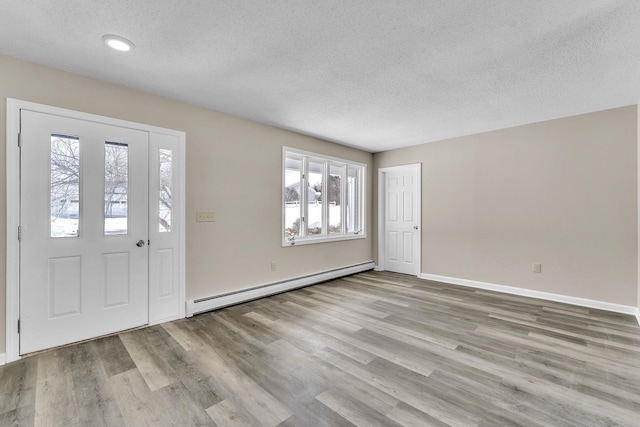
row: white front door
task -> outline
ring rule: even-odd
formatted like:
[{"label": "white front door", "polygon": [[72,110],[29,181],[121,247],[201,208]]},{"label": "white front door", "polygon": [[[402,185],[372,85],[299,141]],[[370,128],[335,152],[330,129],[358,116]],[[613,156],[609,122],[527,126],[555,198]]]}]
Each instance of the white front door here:
[{"label": "white front door", "polygon": [[383,269],[401,273],[416,275],[420,275],[420,226],[421,222],[420,213],[420,186],[420,165],[410,165],[406,166],[381,169],[379,175],[379,185],[383,186],[380,192],[381,199],[382,245],[381,254]]},{"label": "white front door", "polygon": [[149,132],[49,114],[22,110],[21,115],[20,314],[20,355],[146,324],[148,317],[148,164]]}]

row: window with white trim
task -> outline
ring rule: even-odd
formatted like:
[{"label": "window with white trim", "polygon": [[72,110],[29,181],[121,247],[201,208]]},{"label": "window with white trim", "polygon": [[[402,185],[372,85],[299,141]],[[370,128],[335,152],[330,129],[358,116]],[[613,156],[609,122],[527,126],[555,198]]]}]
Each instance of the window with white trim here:
[{"label": "window with white trim", "polygon": [[287,246],[366,237],[364,220],[366,164],[358,163],[299,150],[283,147],[283,218],[282,229],[283,246]]}]

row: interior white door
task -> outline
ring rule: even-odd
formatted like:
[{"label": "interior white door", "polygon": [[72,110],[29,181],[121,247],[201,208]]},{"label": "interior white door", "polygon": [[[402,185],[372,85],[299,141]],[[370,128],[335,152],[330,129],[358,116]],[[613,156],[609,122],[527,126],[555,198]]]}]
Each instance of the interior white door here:
[{"label": "interior white door", "polygon": [[384,269],[391,271],[408,274],[419,275],[420,269],[420,168],[415,166],[409,166],[398,168],[390,168],[382,173],[384,189],[383,195],[384,199],[384,229]]},{"label": "interior white door", "polygon": [[21,125],[20,350],[23,354],[138,326],[148,324],[148,132],[72,118],[21,110]]}]

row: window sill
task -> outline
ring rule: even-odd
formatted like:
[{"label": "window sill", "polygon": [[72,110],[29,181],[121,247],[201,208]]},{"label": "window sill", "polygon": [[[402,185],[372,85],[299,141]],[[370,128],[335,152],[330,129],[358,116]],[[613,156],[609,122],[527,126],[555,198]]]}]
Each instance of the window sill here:
[{"label": "window sill", "polygon": [[285,239],[282,243],[282,247],[292,247],[304,245],[326,243],[341,241],[363,239],[367,238],[366,234],[352,234],[350,235],[326,236],[317,237],[313,237],[297,238],[294,245],[293,243]]}]

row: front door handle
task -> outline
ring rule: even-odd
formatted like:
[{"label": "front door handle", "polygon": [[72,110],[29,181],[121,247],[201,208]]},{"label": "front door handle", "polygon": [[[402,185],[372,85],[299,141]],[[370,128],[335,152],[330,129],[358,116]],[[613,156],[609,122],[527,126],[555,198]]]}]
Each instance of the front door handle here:
[{"label": "front door handle", "polygon": [[137,247],[143,247],[145,244],[144,240],[140,239],[142,240],[139,240],[136,244]]}]

